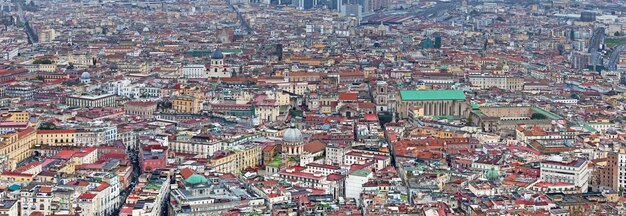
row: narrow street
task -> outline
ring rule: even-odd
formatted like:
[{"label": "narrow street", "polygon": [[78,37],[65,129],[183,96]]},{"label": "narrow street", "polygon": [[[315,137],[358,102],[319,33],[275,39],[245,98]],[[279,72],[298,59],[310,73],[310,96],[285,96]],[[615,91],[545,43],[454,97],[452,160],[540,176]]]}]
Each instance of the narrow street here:
[{"label": "narrow street", "polygon": [[241,23],[242,27],[244,27],[246,31],[250,34],[253,34],[254,32],[254,31],[247,21],[244,19],[241,13],[235,6],[231,4],[229,0],[226,1],[226,2],[229,7],[236,13],[238,18]]},{"label": "narrow street", "polygon": [[129,186],[125,189],[120,192],[120,205],[112,215],[119,215],[121,210],[123,207],[129,194],[133,191],[137,183],[139,175],[140,175],[140,169],[138,159],[138,151],[129,151],[129,156],[133,169],[131,177]]}]

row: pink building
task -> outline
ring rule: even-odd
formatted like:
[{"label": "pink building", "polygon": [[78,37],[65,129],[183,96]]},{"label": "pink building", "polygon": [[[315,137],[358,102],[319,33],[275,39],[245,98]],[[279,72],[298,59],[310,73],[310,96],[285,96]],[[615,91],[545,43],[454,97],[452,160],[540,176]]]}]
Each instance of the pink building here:
[{"label": "pink building", "polygon": [[141,148],[140,153],[140,160],[141,170],[144,172],[151,170],[157,169],[166,168],[167,162],[168,146],[163,146],[156,144],[150,144],[152,145],[147,145]]}]

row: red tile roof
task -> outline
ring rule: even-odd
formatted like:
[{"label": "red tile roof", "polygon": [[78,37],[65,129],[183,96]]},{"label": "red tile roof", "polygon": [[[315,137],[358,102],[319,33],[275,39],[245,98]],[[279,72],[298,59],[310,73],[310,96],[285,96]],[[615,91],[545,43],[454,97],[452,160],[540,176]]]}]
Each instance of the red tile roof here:
[{"label": "red tile roof", "polygon": [[365,109],[369,109],[367,108],[371,109],[375,108],[376,105],[374,103],[368,102],[361,102],[358,104],[359,108]]},{"label": "red tile roof", "polygon": [[305,166],[310,167],[319,167],[328,169],[332,169],[339,170],[340,168],[341,167],[332,165],[324,164],[314,163],[310,163]]},{"label": "red tile roof", "polygon": [[180,175],[185,179],[189,178],[191,175],[195,174],[195,172],[189,168],[185,168],[180,171]]},{"label": "red tile roof", "polygon": [[38,130],[37,133],[40,134],[49,134],[66,133],[73,133],[77,130],[73,129],[63,129],[61,130]]},{"label": "red tile roof", "polygon": [[27,177],[31,177],[34,175],[30,174],[21,173],[17,172],[6,171],[1,173],[3,174],[1,175],[6,176],[16,176]]},{"label": "red tile roof", "polygon": [[341,93],[339,96],[339,100],[346,101],[356,101],[358,97],[357,93]]},{"label": "red tile roof", "polygon": [[105,182],[101,182],[99,186],[93,189],[93,191],[101,191],[109,187],[110,185],[109,183]]},{"label": "red tile roof", "polygon": [[64,159],[68,159],[72,157],[72,156],[77,152],[73,150],[62,150],[60,151],[54,156],[57,157]]},{"label": "red tile roof", "polygon": [[52,190],[53,188],[49,186],[42,186],[39,188],[39,192],[44,193],[48,193],[52,192]]},{"label": "red tile roof", "polygon": [[95,198],[96,194],[90,193],[86,193],[82,194],[77,198],[82,199],[91,199]]},{"label": "red tile roof", "polygon": [[315,140],[304,145],[304,151],[311,153],[314,153],[319,152],[325,150],[326,144],[318,140]]},{"label": "red tile roof", "polygon": [[335,181],[343,179],[344,176],[339,174],[333,173],[334,174],[330,174],[327,176],[327,180],[330,181]]},{"label": "red tile roof", "polygon": [[378,121],[378,116],[375,114],[365,114],[364,116],[365,120],[370,121]]},{"label": "red tile roof", "polygon": [[94,147],[85,147],[87,148],[82,148],[73,155],[76,157],[82,157],[86,156],[91,153],[95,151],[97,149]]}]

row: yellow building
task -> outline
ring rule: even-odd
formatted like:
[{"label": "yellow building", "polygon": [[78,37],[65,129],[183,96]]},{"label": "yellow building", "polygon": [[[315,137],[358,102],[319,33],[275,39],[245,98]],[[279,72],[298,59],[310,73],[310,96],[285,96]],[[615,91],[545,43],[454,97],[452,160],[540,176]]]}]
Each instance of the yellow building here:
[{"label": "yellow building", "polygon": [[38,65],[38,70],[40,71],[51,72],[55,72],[56,70],[56,64],[38,64],[37,67]]},{"label": "yellow building", "polygon": [[31,174],[27,174],[15,172],[3,172],[0,176],[0,181],[18,183],[18,182],[25,183],[32,182],[35,175]]},{"label": "yellow building", "polygon": [[202,101],[199,99],[195,97],[187,95],[182,95],[175,98],[172,103],[172,107],[176,112],[185,113],[199,113],[202,109]]},{"label": "yellow building", "polygon": [[276,105],[281,106],[291,105],[290,104],[290,96],[289,94],[278,91],[276,91],[274,95],[274,97],[276,101]]},{"label": "yellow building", "polygon": [[39,42],[41,43],[52,42],[55,38],[56,40],[56,31],[53,29],[47,29],[43,30],[40,30],[38,36]]},{"label": "yellow building", "polygon": [[0,117],[5,121],[10,122],[28,122],[30,118],[30,116],[29,112],[23,111],[3,111],[0,113]]},{"label": "yellow building", "polygon": [[95,56],[89,53],[74,53],[70,51],[66,57],[69,64],[77,65],[88,66],[93,65]]},{"label": "yellow building", "polygon": [[366,67],[365,69],[364,67],[363,74],[364,72],[364,77],[369,78],[369,77],[373,77],[376,73],[377,68],[375,67]]},{"label": "yellow building", "polygon": [[412,115],[409,115],[409,117],[414,118],[423,117],[424,115],[424,107],[418,106],[416,106],[409,110],[410,111]]},{"label": "yellow building", "polygon": [[419,127],[412,130],[411,129],[410,135],[413,136],[431,136],[439,138],[464,138],[464,134],[462,133],[457,133],[453,131],[449,131],[443,130],[439,128],[425,127]]},{"label": "yellow building", "polygon": [[277,84],[277,87],[282,90],[295,94],[301,95],[307,92],[313,91],[315,89],[310,89],[308,83],[306,82],[291,82],[289,83],[281,83]]},{"label": "yellow building", "polygon": [[31,156],[31,149],[35,144],[37,131],[33,128],[28,128],[17,132],[5,134],[0,137],[0,155],[6,155],[8,160],[7,167],[5,168],[12,170],[16,168],[16,164],[21,161]]},{"label": "yellow building", "polygon": [[264,105],[257,105],[255,108],[255,113],[258,118],[263,122],[275,122],[280,114],[280,109],[278,105],[272,104],[267,104],[269,105],[262,104]]},{"label": "yellow building", "polygon": [[76,163],[72,162],[71,162],[64,164],[62,167],[58,168],[57,172],[60,173],[62,173],[70,175],[75,174]]},{"label": "yellow building", "polygon": [[322,74],[318,72],[292,72],[287,74],[289,82],[316,82],[321,80],[322,76]]},{"label": "yellow building", "polygon": [[42,145],[53,146],[76,146],[76,129],[68,129],[66,130],[37,130],[37,137],[36,144]]},{"label": "yellow building", "polygon": [[187,87],[183,87],[177,92],[181,95],[183,95],[192,96],[198,98],[202,98],[203,93],[202,90],[196,87],[192,87],[186,86]]},{"label": "yellow building", "polygon": [[334,101],[335,103],[338,99],[337,97],[333,96],[322,96],[319,101],[320,111],[320,113],[325,114],[329,114],[335,111],[335,107],[332,106]]},{"label": "yellow building", "polygon": [[296,62],[312,66],[319,66],[323,64],[327,63],[327,60],[322,58],[313,57],[298,55],[294,55],[287,57],[284,61],[287,63],[291,63]]},{"label": "yellow building", "polygon": [[217,152],[214,154],[209,163],[209,167],[216,172],[227,173],[239,174],[243,170],[250,167],[254,167],[260,165],[261,161],[261,156],[260,151],[258,146],[241,146],[241,148],[236,149]]},{"label": "yellow building", "polygon": [[140,74],[148,74],[149,70],[149,65],[145,62],[123,62],[125,63],[120,63],[118,66],[118,70],[123,73]]},{"label": "yellow building", "polygon": [[519,91],[523,90],[524,85],[525,81],[524,78],[519,77],[499,76],[484,76],[480,75],[478,76],[469,76],[469,81],[472,88],[479,89],[490,89],[494,87],[505,90],[512,91]]}]

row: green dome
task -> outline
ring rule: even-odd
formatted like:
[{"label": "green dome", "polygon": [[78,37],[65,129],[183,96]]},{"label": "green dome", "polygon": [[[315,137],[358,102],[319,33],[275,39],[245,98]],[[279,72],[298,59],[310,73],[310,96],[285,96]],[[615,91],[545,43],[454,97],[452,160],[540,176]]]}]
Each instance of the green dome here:
[{"label": "green dome", "polygon": [[208,182],[208,180],[203,176],[199,174],[193,174],[185,180],[186,183],[193,184],[199,184]]},{"label": "green dome", "polygon": [[14,184],[10,186],[7,188],[11,191],[16,191],[21,189],[21,186],[16,184]]},{"label": "green dome", "polygon": [[487,171],[486,175],[488,179],[492,180],[500,178],[499,177],[499,175],[498,171],[493,168],[492,168],[488,171]]}]

